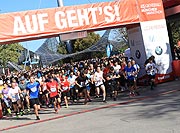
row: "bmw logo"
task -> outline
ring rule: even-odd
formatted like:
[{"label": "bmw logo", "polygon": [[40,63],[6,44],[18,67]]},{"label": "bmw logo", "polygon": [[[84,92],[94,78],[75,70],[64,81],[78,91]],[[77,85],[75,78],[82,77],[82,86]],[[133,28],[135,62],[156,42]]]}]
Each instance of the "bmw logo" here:
[{"label": "bmw logo", "polygon": [[141,56],[141,54],[139,50],[138,51],[137,49],[135,54],[137,59],[139,59]]},{"label": "bmw logo", "polygon": [[155,53],[158,55],[161,55],[163,51],[163,49],[159,46],[158,45],[155,49]]}]

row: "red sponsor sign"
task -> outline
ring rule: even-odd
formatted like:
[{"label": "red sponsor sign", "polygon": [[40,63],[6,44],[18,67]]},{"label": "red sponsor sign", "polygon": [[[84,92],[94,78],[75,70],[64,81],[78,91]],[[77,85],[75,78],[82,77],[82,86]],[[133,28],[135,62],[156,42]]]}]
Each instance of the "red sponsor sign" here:
[{"label": "red sponsor sign", "polygon": [[36,10],[3,14],[0,14],[0,44],[9,43],[16,41],[29,40],[48,37],[71,32],[86,30],[102,29],[104,28],[135,23],[139,23],[141,21],[146,21],[160,19],[164,18],[163,6],[161,0],[121,0],[119,1],[107,2],[92,4],[81,5],[75,6],[67,6],[55,8]]},{"label": "red sponsor sign", "polygon": [[140,0],[138,4],[140,12],[140,20],[141,22],[144,21],[156,20],[163,19],[165,17],[164,14],[164,9],[162,5],[162,1],[156,0]]}]

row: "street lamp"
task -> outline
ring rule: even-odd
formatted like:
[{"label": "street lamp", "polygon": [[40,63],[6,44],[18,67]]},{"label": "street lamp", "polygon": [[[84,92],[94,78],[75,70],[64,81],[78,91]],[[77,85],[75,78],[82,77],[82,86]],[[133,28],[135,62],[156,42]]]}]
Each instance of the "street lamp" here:
[{"label": "street lamp", "polygon": [[63,0],[57,0],[58,7],[63,7]]},{"label": "street lamp", "polygon": [[[58,7],[63,7],[63,0],[57,0]],[[59,43],[62,43],[61,40],[60,34],[58,37],[59,37]]]}]

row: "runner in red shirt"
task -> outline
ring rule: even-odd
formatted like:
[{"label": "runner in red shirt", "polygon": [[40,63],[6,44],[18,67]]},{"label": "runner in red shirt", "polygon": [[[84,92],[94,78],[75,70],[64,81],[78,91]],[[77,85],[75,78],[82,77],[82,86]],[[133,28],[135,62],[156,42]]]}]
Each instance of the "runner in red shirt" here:
[{"label": "runner in red shirt", "polygon": [[67,79],[65,75],[63,75],[62,78],[62,80],[60,84],[61,84],[61,88],[62,96],[64,97],[65,105],[66,103],[66,108],[68,108],[68,97],[70,97],[70,91],[69,93],[70,88],[70,84]]},{"label": "runner in red shirt", "polygon": [[57,81],[54,80],[52,76],[49,76],[50,82],[49,82],[46,84],[47,88],[48,92],[49,90],[50,95],[50,99],[51,101],[54,105],[54,109],[57,114],[58,112],[58,108],[57,107],[60,101],[60,98],[58,93],[59,89],[60,89],[58,84]]},{"label": "runner in red shirt", "polygon": [[49,91],[47,90],[46,81],[45,83],[46,79],[45,76],[42,76],[42,80],[40,84],[41,89],[43,97],[43,101],[45,99],[46,106],[50,105],[49,104]]}]

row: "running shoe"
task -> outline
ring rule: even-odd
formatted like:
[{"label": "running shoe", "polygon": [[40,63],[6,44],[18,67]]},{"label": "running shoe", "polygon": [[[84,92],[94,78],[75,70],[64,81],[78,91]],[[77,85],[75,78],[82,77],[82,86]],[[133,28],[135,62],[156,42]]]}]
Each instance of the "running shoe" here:
[{"label": "running shoe", "polygon": [[153,90],[154,90],[154,87],[152,85],[150,89]]},{"label": "running shoe", "polygon": [[130,93],[129,96],[130,97],[134,97],[136,95],[134,93]]},{"label": "running shoe", "polygon": [[103,100],[103,103],[107,103],[107,101],[105,100]]},{"label": "running shoe", "polygon": [[72,101],[77,102],[77,100],[75,99]]},{"label": "running shoe", "polygon": [[84,105],[88,105],[88,102],[84,102]]},{"label": "running shoe", "polygon": [[19,118],[19,113],[16,113],[16,118]]},{"label": "running shoe", "polygon": [[29,109],[28,107],[27,112],[30,112],[30,108]]},{"label": "running shoe", "polygon": [[23,111],[22,111],[19,113],[22,117],[24,115]]},{"label": "running shoe", "polygon": [[38,116],[36,116],[36,120],[40,120],[40,117]]},{"label": "running shoe", "polygon": [[58,113],[58,109],[56,107],[55,111],[56,115]]},{"label": "running shoe", "polygon": [[138,92],[135,93],[137,94],[135,95],[140,96],[140,93]]},{"label": "running shoe", "polygon": [[10,116],[12,114],[11,109],[8,108],[7,111]]},{"label": "running shoe", "polygon": [[87,101],[92,102],[92,100],[90,99]]},{"label": "running shoe", "polygon": [[97,95],[96,94],[95,98],[99,98],[101,96]]}]

